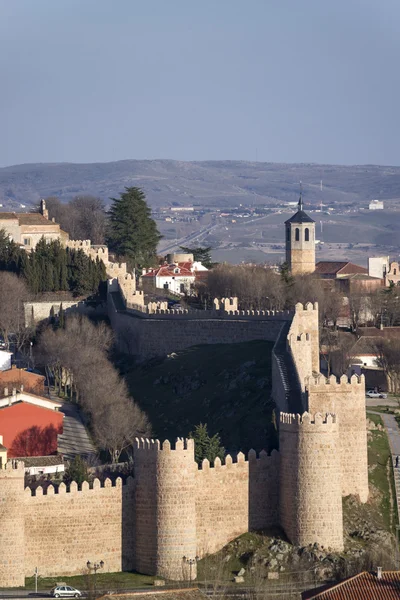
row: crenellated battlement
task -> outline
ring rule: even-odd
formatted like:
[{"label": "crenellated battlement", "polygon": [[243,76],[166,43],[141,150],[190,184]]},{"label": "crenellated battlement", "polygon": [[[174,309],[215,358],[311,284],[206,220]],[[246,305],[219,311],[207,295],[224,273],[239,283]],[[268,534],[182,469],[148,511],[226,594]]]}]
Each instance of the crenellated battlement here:
[{"label": "crenellated battlement", "polygon": [[67,486],[64,482],[60,483],[58,487],[56,487],[51,484],[47,486],[37,486],[36,488],[28,486],[24,489],[25,496],[28,497],[38,498],[44,496],[50,496],[68,494],[82,494],[108,488],[119,488],[125,485],[132,485],[134,481],[132,477],[128,477],[126,482],[124,485],[122,478],[118,477],[113,483],[111,479],[107,478],[102,482],[96,477],[91,484],[87,481],[82,482],[81,487],[78,486],[77,482],[73,481]]},{"label": "crenellated battlement", "polygon": [[309,376],[305,378],[305,385],[307,390],[314,392],[314,391],[329,392],[337,391],[338,393],[350,391],[349,387],[355,388],[363,394],[365,389],[365,377],[363,374],[359,376],[354,373],[350,378],[344,374],[339,379],[334,375],[327,377],[320,373],[316,376]]},{"label": "crenellated battlement", "polygon": [[303,414],[280,413],[280,427],[284,432],[291,428],[295,431],[307,430],[311,431],[319,429],[319,428],[327,430],[329,429],[338,431],[338,420],[337,415],[329,413],[324,414],[318,413],[313,414],[305,411]]},{"label": "crenellated battlement", "polygon": [[81,249],[83,250],[87,250],[91,248],[91,240],[68,240],[65,245],[68,248],[77,250]]},{"label": "crenellated battlement", "polygon": [[2,477],[2,473],[6,472],[7,476],[14,474],[18,476],[24,475],[25,471],[24,470],[24,462],[19,460],[11,459],[2,464],[0,462],[0,478]]},{"label": "crenellated battlement", "polygon": [[126,267],[126,263],[122,263],[110,262],[107,267],[107,269],[110,273],[117,272],[121,271],[121,275],[127,273]]},{"label": "crenellated battlement", "polygon": [[185,438],[177,437],[173,448],[169,440],[164,440],[161,444],[158,439],[138,438],[135,439],[134,447],[135,451],[156,452],[164,451],[165,452],[177,452],[186,450],[190,450],[194,451],[194,440],[190,438]]}]

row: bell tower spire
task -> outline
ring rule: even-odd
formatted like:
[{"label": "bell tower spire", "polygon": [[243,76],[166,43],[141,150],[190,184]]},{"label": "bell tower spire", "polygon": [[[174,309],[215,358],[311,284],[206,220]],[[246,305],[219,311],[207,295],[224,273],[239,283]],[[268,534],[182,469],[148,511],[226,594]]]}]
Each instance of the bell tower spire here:
[{"label": "bell tower spire", "polygon": [[286,234],[286,261],[292,274],[294,275],[314,273],[315,267],[315,223],[304,210],[302,183],[300,181],[300,195],[297,207],[297,212],[289,219],[285,222]]}]

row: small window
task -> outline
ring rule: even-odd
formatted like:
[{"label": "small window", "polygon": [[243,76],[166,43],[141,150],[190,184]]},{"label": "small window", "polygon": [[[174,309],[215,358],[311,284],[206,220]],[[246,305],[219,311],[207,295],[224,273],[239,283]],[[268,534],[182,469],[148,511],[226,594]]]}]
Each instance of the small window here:
[{"label": "small window", "polygon": [[29,246],[31,245],[31,241],[30,238],[24,238],[24,244],[25,246]]},{"label": "small window", "polygon": [[299,228],[296,228],[295,233],[295,241],[299,241],[300,239],[300,232]]},{"label": "small window", "polygon": [[287,241],[290,241],[290,229],[288,226],[286,232],[287,236],[286,234]]},{"label": "small window", "polygon": [[394,275],[398,274],[397,273],[397,269],[395,268],[393,272]]},{"label": "small window", "polygon": [[305,230],[305,241],[308,242],[309,240],[309,230],[307,227]]}]

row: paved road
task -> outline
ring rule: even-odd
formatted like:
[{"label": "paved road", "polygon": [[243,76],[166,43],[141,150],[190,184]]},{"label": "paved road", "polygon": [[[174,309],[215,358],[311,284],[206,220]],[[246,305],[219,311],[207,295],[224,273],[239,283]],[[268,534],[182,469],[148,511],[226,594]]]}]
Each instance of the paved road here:
[{"label": "paved road", "polygon": [[73,458],[78,455],[83,456],[95,455],[96,451],[84,425],[77,406],[69,402],[65,402],[60,410],[64,415],[63,434],[58,436],[58,451],[68,459]]},{"label": "paved road", "polygon": [[400,408],[398,399],[397,399],[390,397],[386,398],[388,399],[367,398],[366,396],[366,404],[367,408],[371,407],[382,406],[387,406],[396,408]]}]

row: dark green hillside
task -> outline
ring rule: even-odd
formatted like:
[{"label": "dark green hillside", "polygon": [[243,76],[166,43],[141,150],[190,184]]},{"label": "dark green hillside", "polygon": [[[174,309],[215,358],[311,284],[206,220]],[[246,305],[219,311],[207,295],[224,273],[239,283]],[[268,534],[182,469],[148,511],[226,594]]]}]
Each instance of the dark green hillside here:
[{"label": "dark green hillside", "polygon": [[170,356],[159,362],[152,362],[134,368],[126,376],[133,397],[148,414],[156,437],[173,439],[178,436],[187,436],[199,422],[207,423],[210,435],[219,433],[227,452],[246,451],[253,447],[257,450],[275,448],[275,437],[272,423],[271,380],[271,353],[273,344],[264,340],[230,345],[206,345],[194,347]]}]

